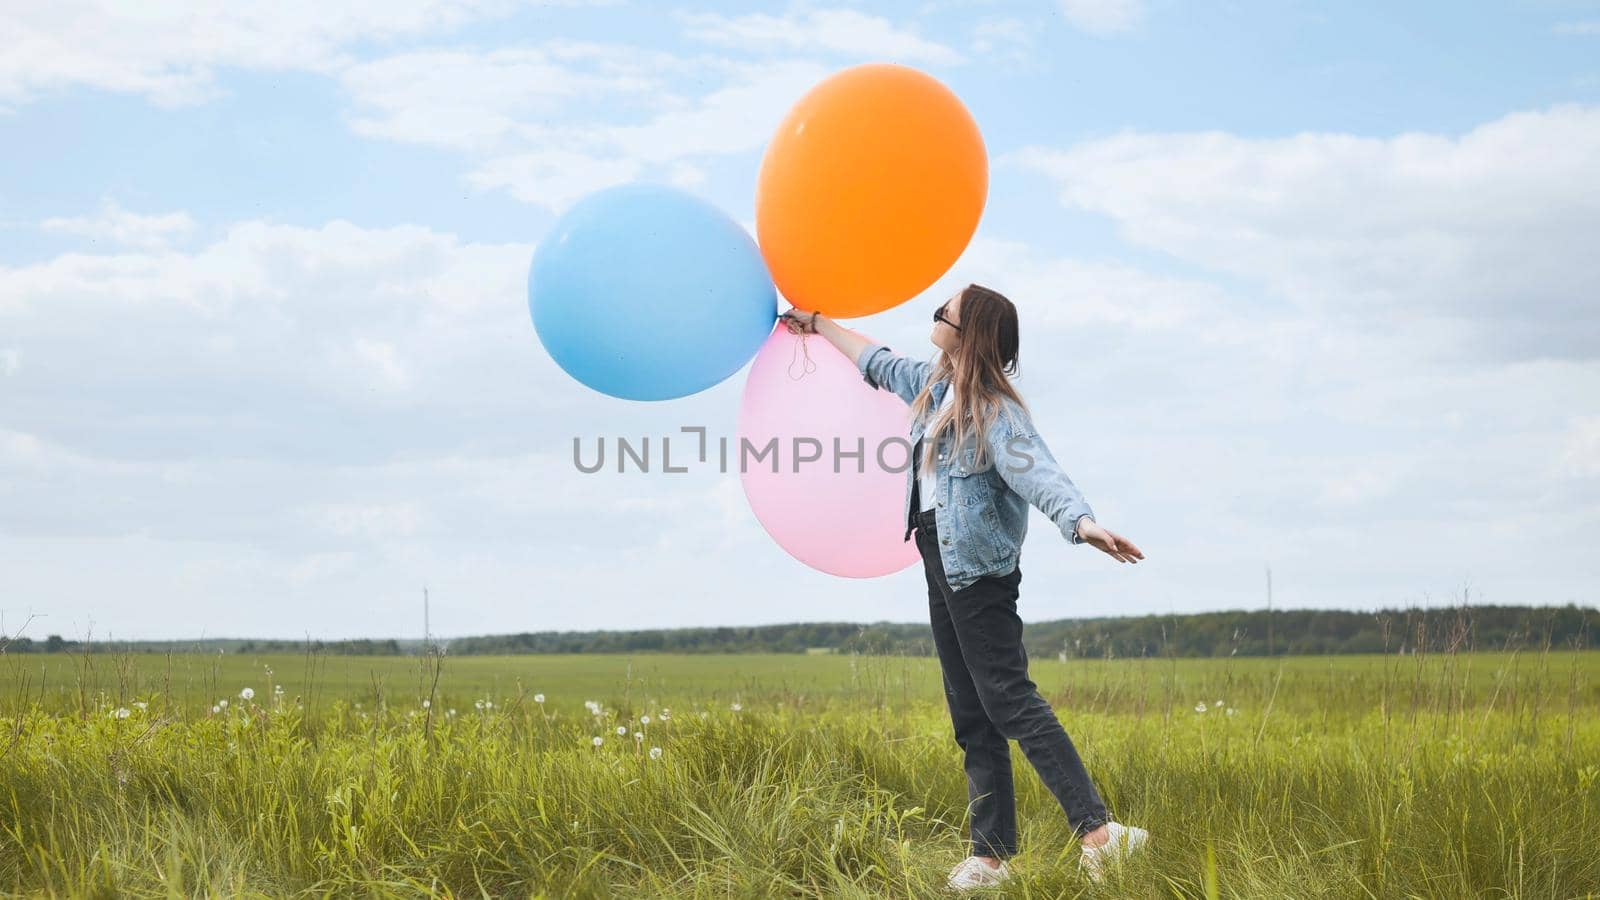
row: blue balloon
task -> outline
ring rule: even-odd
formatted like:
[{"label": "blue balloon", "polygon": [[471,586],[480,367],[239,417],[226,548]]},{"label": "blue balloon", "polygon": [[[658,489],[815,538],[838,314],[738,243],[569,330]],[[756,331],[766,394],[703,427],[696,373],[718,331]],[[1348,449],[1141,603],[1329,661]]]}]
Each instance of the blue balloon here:
[{"label": "blue balloon", "polygon": [[530,312],[539,339],[560,367],[583,384],[608,395],[635,400],[663,400],[690,395],[721,382],[752,360],[777,321],[776,290],[758,248],[746,230],[714,206],[672,187],[639,183],[606,189],[585,197],[564,214],[534,252],[528,283]]}]

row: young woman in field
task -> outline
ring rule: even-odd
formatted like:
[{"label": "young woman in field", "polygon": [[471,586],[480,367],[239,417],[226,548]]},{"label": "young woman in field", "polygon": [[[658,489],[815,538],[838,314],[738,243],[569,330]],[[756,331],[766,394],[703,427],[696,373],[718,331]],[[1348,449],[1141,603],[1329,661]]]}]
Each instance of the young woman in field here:
[{"label": "young woman in field", "polygon": [[933,363],[903,357],[822,315],[791,308],[784,316],[790,331],[819,334],[856,363],[869,386],[894,392],[911,405],[912,465],[908,472],[907,541],[914,530],[927,579],[932,628],[957,743],[964,750],[972,817],[969,856],[952,870],[948,886],[962,890],[996,884],[1009,876],[1006,860],[1018,851],[1009,739],[1014,739],[1062,807],[1082,846],[1081,861],[1092,877],[1148,839],[1148,832],[1112,821],[1070,738],[1029,675],[1017,608],[1020,550],[1026,530],[1030,503],[1045,513],[1072,544],[1088,543],[1123,564],[1145,558],[1132,542],[1096,523],[1089,505],[1057,464],[1033,426],[1027,408],[1010,381],[1018,361],[1018,317],[1006,296],[971,284],[934,311],[930,339],[940,352]]}]

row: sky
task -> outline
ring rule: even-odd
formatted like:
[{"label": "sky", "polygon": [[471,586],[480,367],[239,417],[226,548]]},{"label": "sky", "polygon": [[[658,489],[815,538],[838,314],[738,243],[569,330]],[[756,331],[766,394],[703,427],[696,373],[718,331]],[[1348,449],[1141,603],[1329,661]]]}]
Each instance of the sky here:
[{"label": "sky", "polygon": [[570,459],[574,436],[662,436],[688,425],[731,436],[745,372],[688,399],[642,404],[603,396],[566,377],[539,344],[527,311],[526,276],[534,248],[566,207],[593,190],[638,179],[672,184],[704,197],[753,230],[755,180],[765,144],[787,108],[823,77],[859,62],[895,61],[933,74],[959,95],[980,125],[990,160],[990,194],[975,238],[944,279],[898,308],[846,323],[906,354],[929,359],[928,311],[973,280],[1011,296],[1021,314],[1021,390],[1047,443],[1106,526],[1136,541],[1148,558],[1134,567],[1070,543],[1036,510],[1022,556],[1024,620],[1261,607],[1270,566],[1275,607],[1370,609],[1408,604],[1600,604],[1600,2],[1350,3],[1101,0],[755,4],[460,0],[192,4],[68,0],[0,7],[0,632],[108,638],[420,636],[425,585],[435,634],[927,619],[921,566],[876,579],[843,579],[806,568],[771,541],[749,509],[736,473],[582,475]]}]

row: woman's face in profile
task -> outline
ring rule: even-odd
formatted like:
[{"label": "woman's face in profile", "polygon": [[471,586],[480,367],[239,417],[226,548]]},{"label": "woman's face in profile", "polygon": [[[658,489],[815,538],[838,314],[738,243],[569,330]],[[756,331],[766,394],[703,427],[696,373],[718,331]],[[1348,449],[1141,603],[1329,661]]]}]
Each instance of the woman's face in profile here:
[{"label": "woman's face in profile", "polygon": [[958,292],[947,299],[943,305],[935,311],[935,320],[930,336],[930,341],[947,354],[954,354],[959,343],[960,334],[958,329],[961,322],[960,313],[961,294]]}]

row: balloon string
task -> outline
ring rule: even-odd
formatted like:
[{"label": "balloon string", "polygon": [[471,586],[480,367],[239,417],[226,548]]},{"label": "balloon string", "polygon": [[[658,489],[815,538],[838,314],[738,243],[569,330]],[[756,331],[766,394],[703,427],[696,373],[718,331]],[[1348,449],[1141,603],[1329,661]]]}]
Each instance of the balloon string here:
[{"label": "balloon string", "polygon": [[[800,380],[805,375],[816,371],[816,366],[809,354],[807,343],[809,333],[801,333],[801,339],[795,346],[788,369],[788,373],[791,380]],[[802,374],[798,377],[794,373],[794,368],[796,361],[803,354]]]}]

